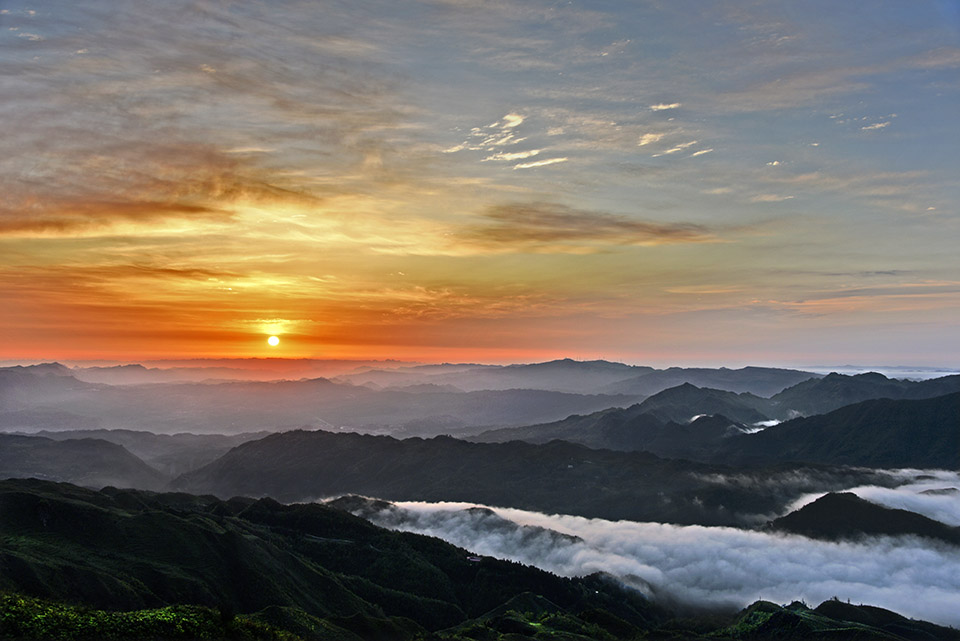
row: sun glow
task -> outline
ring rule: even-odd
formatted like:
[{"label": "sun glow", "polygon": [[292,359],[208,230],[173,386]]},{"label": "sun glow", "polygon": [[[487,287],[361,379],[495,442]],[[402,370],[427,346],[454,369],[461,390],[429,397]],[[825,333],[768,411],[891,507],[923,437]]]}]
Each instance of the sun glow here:
[{"label": "sun glow", "polygon": [[267,340],[268,344],[271,346],[277,346],[280,342],[280,341],[279,337],[275,336],[270,336]]}]

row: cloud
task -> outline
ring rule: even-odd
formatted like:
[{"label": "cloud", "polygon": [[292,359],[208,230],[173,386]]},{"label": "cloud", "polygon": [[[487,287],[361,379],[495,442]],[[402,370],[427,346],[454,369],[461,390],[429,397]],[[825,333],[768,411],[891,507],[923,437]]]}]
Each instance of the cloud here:
[{"label": "cloud", "polygon": [[494,248],[512,249],[540,247],[558,249],[584,248],[601,246],[654,245],[713,242],[717,240],[715,232],[701,225],[678,223],[658,223],[600,212],[581,210],[553,203],[542,202],[508,204],[489,207],[483,214],[485,222],[470,229],[462,240],[468,243],[477,243]]},{"label": "cloud", "polygon": [[743,291],[743,287],[735,286],[711,285],[692,285],[688,286],[674,286],[665,288],[664,291],[671,293],[682,294],[700,295],[713,294],[720,294],[737,293]]},{"label": "cloud", "polygon": [[[514,130],[525,121],[525,116],[515,113],[508,113],[501,119],[482,127],[473,127],[465,140],[456,145],[443,149],[443,153],[454,153],[466,150],[473,151],[493,151],[499,147],[517,144],[526,140],[526,136],[518,136]],[[510,154],[497,153],[482,160],[501,160]],[[542,150],[538,150],[534,152],[517,152],[534,155]],[[515,156],[520,159],[527,156]]]},{"label": "cloud", "polygon": [[960,557],[954,549],[912,538],[877,538],[859,542],[823,542],[795,536],[719,527],[688,526],[595,519],[458,503],[403,503],[372,516],[371,520],[386,527],[436,536],[476,553],[527,563],[564,576],[580,576],[604,571],[663,603],[696,606],[742,607],[760,598],[785,603],[800,599],[815,604],[833,597],[880,606],[914,617],[954,626],[960,624],[960,615],[955,606]]},{"label": "cloud", "polygon": [[761,194],[750,198],[750,202],[757,203],[768,203],[781,202],[795,198],[794,196],[790,195],[785,196],[776,194]]},{"label": "cloud", "polygon": [[494,154],[483,159],[482,161],[511,161],[529,158],[538,155],[542,150],[538,149],[526,151],[509,153],[503,152]]},{"label": "cloud", "polygon": [[873,131],[882,129],[887,127],[892,123],[889,121],[885,121],[861,127],[861,131]]},{"label": "cloud", "polygon": [[[337,192],[367,188],[383,178],[395,183],[399,172],[416,172],[416,155],[410,152],[409,107],[401,87],[371,55],[357,60],[356,42],[317,32],[318,13],[290,11],[235,13],[216,5],[177,1],[149,11],[132,4],[117,9],[96,2],[57,20],[71,20],[71,29],[41,30],[52,19],[46,15],[36,17],[44,42],[16,43],[23,54],[30,47],[43,47],[45,55],[18,69],[5,116],[8,132],[0,142],[0,181],[17,185],[16,193],[5,190],[5,233],[27,233],[34,228],[47,234],[109,226],[114,219],[126,224],[134,218],[156,220],[223,216],[241,199],[269,199],[278,203],[303,202],[331,190],[303,178],[338,173]],[[323,15],[328,30],[345,17]],[[402,148],[404,163],[393,162]]]},{"label": "cloud", "polygon": [[518,114],[514,113],[510,113],[504,116],[503,120],[502,129],[508,129],[515,128],[525,121],[525,116]]},{"label": "cloud", "polygon": [[570,159],[566,157],[562,157],[558,158],[554,158],[537,161],[529,163],[525,163],[514,165],[512,169],[525,169],[546,166],[566,162]]},{"label": "cloud", "polygon": [[711,148],[707,148],[709,149],[700,150],[693,153],[688,157],[696,157],[710,153],[714,151],[715,150]]},{"label": "cloud", "polygon": [[676,109],[681,107],[683,105],[680,103],[669,103],[671,104],[663,103],[653,105],[649,107],[652,111],[660,111]]},{"label": "cloud", "polygon": [[645,133],[639,138],[638,146],[643,146],[657,142],[663,138],[667,134],[661,133]]},{"label": "cloud", "polygon": [[672,148],[659,153],[652,156],[657,157],[664,155],[673,154],[684,150],[698,143],[697,139],[685,143],[681,143]]}]

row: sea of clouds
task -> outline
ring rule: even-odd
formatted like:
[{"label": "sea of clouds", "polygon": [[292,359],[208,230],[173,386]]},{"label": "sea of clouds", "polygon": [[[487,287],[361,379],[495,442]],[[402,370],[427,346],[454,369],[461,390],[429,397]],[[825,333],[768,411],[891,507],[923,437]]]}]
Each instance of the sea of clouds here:
[{"label": "sea of clouds", "polygon": [[[913,618],[960,627],[960,548],[918,537],[875,537],[861,541],[829,542],[757,530],[604,520],[460,503],[400,502],[367,518],[388,528],[436,536],[476,553],[525,563],[565,576],[581,576],[602,571],[668,605],[740,608],[760,598],[785,604],[799,599],[813,606],[833,597],[887,608]],[[873,486],[852,489],[864,498],[895,507],[909,507],[950,524],[960,523],[960,492],[923,492],[960,487],[960,477],[954,472],[891,471],[906,482],[896,489]],[[811,494],[796,502],[798,506],[817,497]]]}]

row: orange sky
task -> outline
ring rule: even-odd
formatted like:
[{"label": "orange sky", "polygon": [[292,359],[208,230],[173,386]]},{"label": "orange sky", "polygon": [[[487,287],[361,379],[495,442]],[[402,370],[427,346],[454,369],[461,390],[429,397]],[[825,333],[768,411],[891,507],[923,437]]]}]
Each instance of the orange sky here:
[{"label": "orange sky", "polygon": [[[597,357],[638,363],[799,365],[815,363],[954,365],[960,343],[960,281],[958,187],[960,31],[941,3],[919,3],[912,11],[879,7],[869,21],[840,9],[797,13],[790,3],[718,3],[709,9],[639,3],[604,5],[494,1],[479,8],[450,0],[226,6],[179,0],[161,6],[99,2],[42,6],[7,1],[0,12],[6,133],[0,147],[0,359],[137,359],[189,357],[383,358],[495,362]],[[273,349],[264,341],[274,333],[283,340]]]}]

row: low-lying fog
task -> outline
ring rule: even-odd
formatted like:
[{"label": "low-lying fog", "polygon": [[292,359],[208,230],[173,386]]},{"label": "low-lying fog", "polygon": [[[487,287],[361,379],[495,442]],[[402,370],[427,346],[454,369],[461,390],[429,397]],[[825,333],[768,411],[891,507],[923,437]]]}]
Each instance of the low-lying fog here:
[{"label": "low-lying fog", "polygon": [[[960,627],[960,610],[956,596],[960,593],[960,548],[915,537],[875,537],[856,542],[825,542],[798,536],[722,527],[687,526],[592,519],[462,503],[398,502],[393,510],[384,510],[368,518],[385,527],[435,536],[477,553],[530,564],[564,576],[581,576],[601,570],[663,602],[689,606],[742,607],[760,598],[784,604],[799,599],[813,606],[831,597],[888,608],[907,616]],[[912,480],[895,489],[874,487],[854,488],[862,497],[893,507],[905,507],[956,526],[960,514],[960,493],[948,489],[960,487],[958,473],[940,471],[925,473],[912,470],[890,472]],[[917,482],[915,474],[926,475]]]}]

